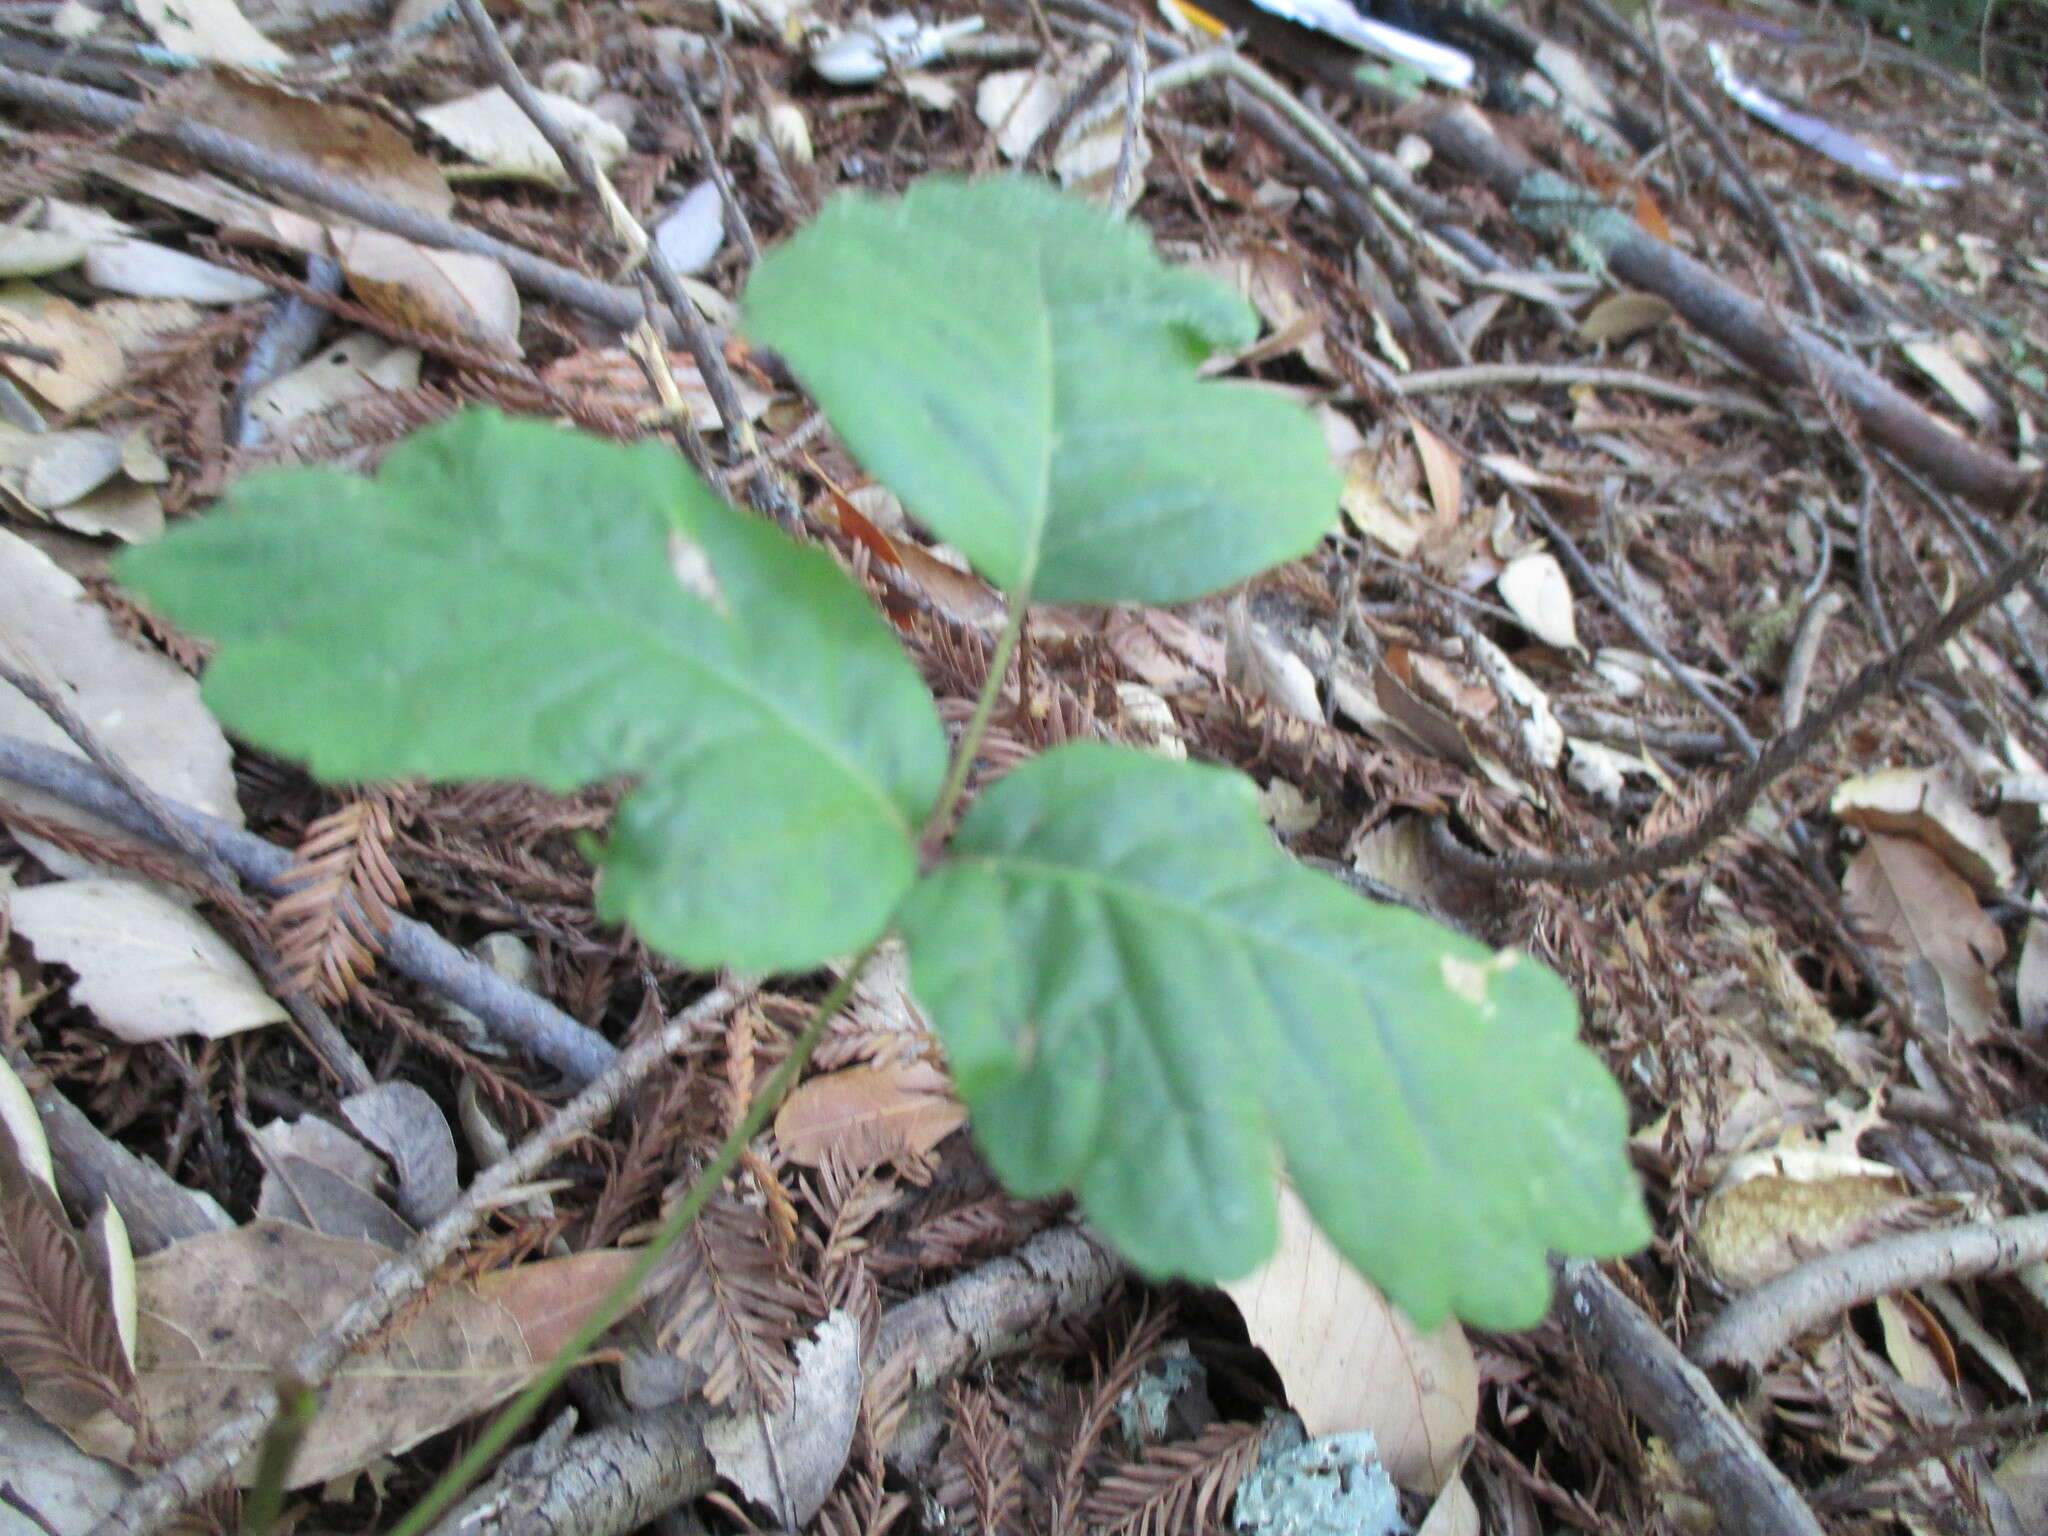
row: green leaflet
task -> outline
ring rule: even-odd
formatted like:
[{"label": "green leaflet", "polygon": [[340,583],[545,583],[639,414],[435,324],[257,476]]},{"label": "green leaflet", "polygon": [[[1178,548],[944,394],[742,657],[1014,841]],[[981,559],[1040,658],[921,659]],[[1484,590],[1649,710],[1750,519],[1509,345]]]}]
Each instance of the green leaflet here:
[{"label": "green leaflet", "polygon": [[1407,911],[1369,903],[1286,857],[1259,821],[1253,785],[1238,774],[1097,745],[1062,747],[1019,768],[989,790],[966,818],[945,861],[913,891],[902,917],[916,988],[943,1036],[980,1141],[1005,1182],[1027,1195],[1075,1186],[1093,1220],[1143,1269],[1213,1280],[1247,1273],[1273,1246],[1276,1152],[1334,1243],[1425,1328],[1449,1310],[1489,1328],[1526,1326],[1542,1315],[1549,1294],[1548,1250],[1606,1256],[1639,1247],[1651,1235],[1624,1153],[1626,1106],[1599,1062],[1577,1042],[1575,1001],[1558,978],[1528,958],[1494,954]]},{"label": "green leaflet", "polygon": [[1247,386],[1197,382],[1193,370],[1210,351],[1250,341],[1258,328],[1250,308],[1206,276],[1163,266],[1143,231],[1025,179],[925,181],[895,202],[844,195],[754,272],[745,302],[750,331],[782,352],[855,453],[915,514],[1004,588],[1054,602],[1180,601],[1223,587],[1312,549],[1333,518],[1340,488],[1311,415],[1296,404]]},{"label": "green leaflet", "polygon": [[224,510],[120,559],[118,574],[176,622],[220,641],[204,693],[224,721],[250,740],[306,760],[324,779],[524,777],[562,791],[623,774],[639,775],[604,849],[600,909],[688,965],[796,969],[856,948],[880,931],[916,872],[915,835],[942,778],[945,740],[931,699],[883,620],[830,560],[718,501],[665,444],[621,445],[473,410],[400,444],[373,480],[320,469],[254,475],[228,494]]}]

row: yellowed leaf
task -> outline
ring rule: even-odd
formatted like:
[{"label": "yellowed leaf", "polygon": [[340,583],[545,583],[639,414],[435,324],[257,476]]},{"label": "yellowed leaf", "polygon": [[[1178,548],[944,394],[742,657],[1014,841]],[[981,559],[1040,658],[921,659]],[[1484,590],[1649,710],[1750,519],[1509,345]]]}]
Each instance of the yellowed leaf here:
[{"label": "yellowed leaf", "polygon": [[1735,1290],[1752,1289],[1814,1257],[1839,1252],[1886,1233],[1921,1228],[1958,1209],[1954,1199],[1912,1197],[1895,1171],[1888,1174],[1850,1173],[1830,1177],[1798,1178],[1780,1174],[1764,1174],[1733,1183],[1711,1194],[1700,1210],[1696,1231],[1700,1250],[1719,1281]]},{"label": "yellowed leaf", "polygon": [[1442,1488],[1457,1465],[1460,1446],[1476,1425],[1479,1374],[1469,1344],[1455,1321],[1426,1336],[1340,1256],[1311,1220],[1297,1193],[1283,1182],[1279,1210],[1280,1239],[1275,1255],[1246,1278],[1223,1286],[1243,1315],[1250,1338],[1273,1361],[1292,1406],[1312,1437],[1364,1429],[1373,1432],[1389,1474],[1400,1486],[1433,1494]]},{"label": "yellowed leaf", "polygon": [[879,1067],[852,1067],[811,1078],[792,1092],[775,1117],[775,1136],[792,1162],[812,1168],[833,1157],[855,1167],[923,1157],[965,1122],[966,1112],[943,1073],[928,1062],[914,1061]]},{"label": "yellowed leaf", "polygon": [[522,351],[518,339],[520,305],[510,274],[494,258],[423,246],[397,236],[367,229],[336,229],[332,241],[351,290],[369,308],[413,330],[447,337],[501,357],[518,358]]},{"label": "yellowed leaf", "polygon": [[1673,312],[1671,304],[1659,295],[1629,290],[1611,295],[1594,305],[1579,324],[1578,333],[1580,339],[1591,343],[1622,342],[1667,320]]}]

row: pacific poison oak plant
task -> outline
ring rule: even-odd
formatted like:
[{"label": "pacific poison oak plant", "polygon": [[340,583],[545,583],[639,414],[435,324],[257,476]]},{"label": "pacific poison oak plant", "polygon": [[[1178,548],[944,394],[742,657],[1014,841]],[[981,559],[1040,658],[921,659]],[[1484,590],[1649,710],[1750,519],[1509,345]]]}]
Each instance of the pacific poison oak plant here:
[{"label": "pacific poison oak plant", "polygon": [[1547,1252],[1614,1256],[1650,1235],[1626,1157],[1622,1095],[1576,1034],[1576,1004],[1560,979],[1528,958],[1490,952],[1408,911],[1366,902],[1277,847],[1242,774],[1102,744],[1063,746],[1008,773],[946,834],[1030,601],[1175,603],[1218,590],[1313,549],[1339,494],[1311,415],[1271,393],[1195,377],[1203,358],[1257,334],[1250,307],[1204,276],[1162,265],[1144,233],[1029,181],[926,182],[895,202],[847,195],[757,268],[746,299],[746,330],[781,352],[863,464],[1008,596],[1010,612],[976,716],[951,756],[933,701],[889,626],[832,559],[719,500],[664,443],[625,446],[479,410],[421,432],[392,451],[375,479],[302,468],[249,477],[216,513],[120,560],[120,577],[175,621],[218,641],[205,695],[231,729],[334,780],[524,778],[561,792],[623,774],[637,779],[601,852],[600,910],[690,967],[803,972],[899,933],[982,1148],[1005,1183],[1025,1196],[1073,1188],[1091,1220],[1144,1272],[1206,1280],[1241,1276],[1272,1250],[1280,1169],[1340,1250],[1424,1327],[1450,1312],[1493,1329],[1532,1324],[1548,1302]]}]

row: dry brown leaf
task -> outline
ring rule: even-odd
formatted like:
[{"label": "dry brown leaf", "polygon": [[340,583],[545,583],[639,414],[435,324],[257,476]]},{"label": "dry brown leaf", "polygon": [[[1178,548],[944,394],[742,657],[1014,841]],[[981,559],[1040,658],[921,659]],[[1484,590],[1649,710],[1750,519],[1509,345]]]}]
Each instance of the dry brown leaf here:
[{"label": "dry brown leaf", "polygon": [[966,1112],[942,1071],[925,1061],[911,1061],[878,1067],[854,1067],[813,1077],[792,1092],[775,1117],[775,1135],[791,1162],[814,1168],[830,1158],[859,1169],[883,1162],[923,1158],[965,1122]]},{"label": "dry brown leaf", "polygon": [[1937,768],[1894,768],[1844,780],[1830,801],[1830,812],[1848,824],[1870,832],[1915,838],[1938,851],[1984,897],[2007,895],[2016,877],[2014,859],[1998,823],[1976,812],[1951,775]]},{"label": "dry brown leaf", "polygon": [[1244,1316],[1250,1338],[1272,1361],[1310,1437],[1367,1429],[1373,1432],[1390,1475],[1402,1487],[1435,1494],[1454,1470],[1462,1443],[1477,1423],[1478,1370],[1468,1342],[1455,1320],[1425,1336],[1367,1280],[1349,1265],[1312,1222],[1297,1193],[1283,1183],[1280,1201],[1280,1241],[1274,1256],[1248,1277],[1223,1286]]},{"label": "dry brown leaf", "polygon": [[1918,841],[1874,833],[1844,874],[1843,887],[1849,908],[1858,921],[1893,945],[1909,962],[1925,960],[1939,977],[1951,1024],[1965,1040],[1982,1040],[1999,1022],[2003,1014],[1991,969],[2005,957],[2005,943],[2001,930],[1981,909],[1970,887],[1939,854]]},{"label": "dry brown leaf", "polygon": [[178,111],[193,120],[314,161],[345,182],[433,216],[446,218],[454,208],[453,192],[439,166],[414,148],[407,134],[363,108],[317,100],[242,76],[215,72],[194,83],[192,90],[178,98]]},{"label": "dry brown leaf", "polygon": [[487,256],[427,247],[377,230],[335,229],[331,240],[352,292],[370,309],[412,330],[448,338],[503,358],[515,359],[523,355],[519,341],[520,303],[515,285],[503,265]]},{"label": "dry brown leaf", "polygon": [[1444,526],[1455,524],[1462,509],[1463,483],[1463,466],[1458,456],[1444,440],[1419,421],[1411,418],[1409,425],[1421,462],[1439,523]]},{"label": "dry brown leaf", "polygon": [[[373,1243],[326,1237],[288,1224],[260,1221],[236,1230],[187,1239],[137,1265],[142,1307],[137,1374],[152,1423],[172,1453],[187,1447],[239,1411],[252,1381],[269,1380],[361,1293],[393,1252]],[[400,1327],[343,1362],[291,1467],[289,1487],[319,1483],[403,1450],[492,1406],[523,1386],[538,1364],[513,1313],[464,1283],[441,1289]],[[550,1276],[526,1276],[500,1287],[528,1285],[559,1293]],[[587,1282],[575,1286],[593,1306],[603,1292]],[[245,1483],[255,1475],[252,1461],[241,1469]],[[546,1271],[560,1260],[522,1268]],[[558,1318],[543,1333],[559,1337]]]},{"label": "dry brown leaf", "polygon": [[601,1249],[487,1272],[477,1280],[476,1290],[483,1299],[503,1309],[519,1327],[529,1353],[537,1363],[551,1359],[588,1320],[599,1302],[621,1283],[642,1255],[633,1249]]}]

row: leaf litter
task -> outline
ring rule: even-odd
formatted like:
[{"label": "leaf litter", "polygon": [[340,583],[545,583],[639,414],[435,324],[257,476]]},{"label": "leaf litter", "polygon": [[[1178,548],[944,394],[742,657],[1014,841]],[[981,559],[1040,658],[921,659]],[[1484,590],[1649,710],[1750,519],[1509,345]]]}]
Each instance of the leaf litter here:
[{"label": "leaf litter", "polygon": [[[1810,704],[1945,598],[1992,552],[1983,527],[1899,469],[1814,451],[1838,403],[1786,392],[1775,417],[1723,408],[1749,388],[1676,317],[1668,297],[1549,255],[1435,147],[1340,106],[1371,150],[1465,206],[1465,230],[1502,261],[1499,272],[1444,256],[1435,235],[1410,248],[1413,277],[1376,288],[1340,205],[1218,92],[1156,95],[1140,131],[1131,214],[1177,258],[1242,268],[1267,325],[1236,348],[1235,374],[1322,393],[1351,533],[1251,587],[1233,603],[1134,608],[1036,642],[1029,692],[1004,700],[988,751],[1009,766],[1061,742],[1101,733],[1252,769],[1297,788],[1284,838],[1560,967],[1629,1095],[1666,1243],[1624,1272],[1638,1299],[1674,1337],[1703,1321],[1713,1285],[1740,1287],[1901,1225],[1939,1229],[2031,1208],[2021,1111],[2045,1015],[2034,806],[1992,792],[2045,764],[2034,706],[2047,632],[2029,601],[1956,647],[1917,695],[1879,700],[1810,752],[1764,808],[1705,859],[1575,896],[1544,887],[1475,888],[1432,856],[1430,818],[1455,817],[1458,837],[1503,855],[1643,842],[1688,823],[1739,767],[1716,701],[1765,737],[1791,688],[1801,619],[1825,590],[1852,600],[1820,638]],[[37,1088],[86,1105],[105,1133],[244,1216],[266,1207],[246,1091],[358,1148],[350,1174],[302,1156],[386,1213],[395,1237],[447,1200],[457,1084],[516,1134],[534,1128],[563,1096],[519,1053],[486,1056],[438,1032],[439,1003],[377,962],[380,902],[464,935],[507,929],[532,943],[536,988],[614,1037],[676,1011],[704,984],[599,920],[582,840],[616,795],[428,788],[411,825],[371,838],[389,870],[316,882],[278,947],[350,1035],[429,1103],[341,1131],[351,1116],[285,1030],[164,1044],[162,1006],[143,1025],[94,986],[102,960],[45,950],[34,898],[13,918],[0,1018]],[[1391,1468],[1420,1434],[1429,1488],[1468,1431],[1462,1485],[1498,1522],[1535,1507],[1583,1529],[1679,1529],[1693,1495],[1593,1376],[1559,1324],[1515,1338],[1479,1335],[1440,1419],[1400,1316],[1366,1297],[1284,1309],[1251,1324],[1278,1380],[1216,1368],[1242,1348],[1212,1306],[1183,1297],[1135,1329],[1127,1311],[1037,1335],[949,1403],[944,1447],[896,1474],[1004,1530],[1066,1507],[1131,1530],[1217,1515],[1260,1455],[1259,1409],[1314,1403],[1319,1340],[1406,1340],[1314,1432],[1372,1429]],[[36,449],[8,506],[6,593],[57,593],[58,641],[2,630],[58,676],[144,780],[278,843],[319,848],[323,820],[356,804],[255,753],[236,761],[172,664],[138,663],[163,626],[94,601],[108,536],[146,539],[231,485],[242,470],[220,406],[274,300],[233,297],[219,322],[117,296],[120,279],[76,250],[18,240],[1,332],[8,422]],[[794,1103],[813,1117],[759,1143],[668,1289],[657,1325],[690,1389],[749,1412],[805,1402],[803,1341],[829,1314],[871,1331],[879,1312],[1000,1256],[1057,1217],[989,1180],[900,992],[867,996]],[[1955,192],[1877,195],[1796,146],[1723,116],[1811,252],[1898,318],[1890,377],[1969,442],[2039,461],[2041,129],[1980,91],[1881,51],[1861,78],[1828,73],[1862,42],[1801,10],[1809,52],[1775,50],[1751,25],[1693,13],[1666,19],[1682,74],[1704,93],[1714,80],[1708,43],[1783,100],[1813,90],[1832,118],[1887,115],[1893,154],[1965,173]],[[309,251],[348,254],[354,307],[326,333],[329,378],[264,385],[281,450],[356,466],[405,432],[477,400],[634,436],[661,419],[615,331],[535,292],[494,259],[347,224],[126,147],[102,179],[36,170],[35,191],[88,203],[176,255],[215,260],[212,239],[290,282]],[[597,35],[575,6],[530,16],[518,49],[532,74],[573,56],[640,109],[631,137],[559,97],[552,106],[609,160],[621,197],[650,224],[702,185],[709,152],[765,244],[807,220],[829,187],[898,187],[1026,148],[1120,39],[1046,53],[1021,15],[985,18],[1014,50],[925,60],[919,72],[976,105],[935,116],[931,90],[882,74],[847,95],[806,74],[807,7],[735,7],[707,141],[675,109],[703,48],[700,10],[677,2]],[[655,1215],[785,1046],[804,995],[769,993],[747,1029],[714,1027],[502,1232],[416,1325],[430,1332],[457,1299],[480,1320],[458,1367],[461,1388],[389,1383],[388,1410],[361,1416],[358,1444],[316,1445],[318,1470],[396,1454],[529,1369],[494,1306],[558,1339],[590,1272],[549,1271],[536,1252],[615,1264],[607,1244]],[[488,96],[494,87],[456,32],[413,40],[343,90],[188,81],[190,116],[321,162],[336,177],[584,266],[594,217],[560,183],[553,151]],[[1989,1417],[2040,1386],[2010,1281],[1888,1300],[1830,1321],[1775,1367],[1764,1413],[1778,1454],[1811,1488],[1829,1469],[1911,1445],[1909,1385],[1983,1419],[1998,1474],[2021,1497],[2033,1448]],[[861,532],[833,501],[863,478],[772,360],[730,355],[759,440],[787,463],[819,537],[861,576],[949,710],[972,697],[984,654],[979,587],[909,524]],[[126,1398],[89,1274],[87,1207],[8,1186],[44,1255],[14,1275],[83,1311],[43,1337],[30,1388],[67,1417],[99,1393],[203,1433],[221,1416],[199,1384]],[[1616,202],[1640,229],[1676,228],[1708,265],[1797,296],[1769,235],[1737,207],[1646,162],[1641,193]],[[26,895],[148,866],[102,823],[43,837],[10,785],[1,857]],[[885,1425],[863,1405],[821,1484],[819,1530],[914,1529],[909,1502],[884,1486]],[[129,41],[263,68],[287,56],[231,4],[145,9]],[[1133,1443],[1111,1428],[1161,1332],[1191,1340],[1208,1384]],[[1922,1524],[1954,1503],[1950,1465],[1930,1458],[1847,1488],[1828,1507]],[[270,1290],[368,1277],[368,1246],[252,1222],[224,1246],[288,1231]],[[1121,115],[1076,111],[1044,162],[1063,179],[1107,193]],[[1499,508],[1539,496],[1594,563],[1503,530]],[[1429,338],[1432,307],[1479,366],[1453,390],[1413,389],[1407,375],[1461,365]],[[1790,1155],[1863,1097],[1868,1113],[1834,1162]],[[700,431],[721,424],[697,360],[681,354],[681,399]],[[706,275],[728,306],[744,288],[730,221]],[[1635,67],[1583,36],[1584,55],[1618,100]],[[478,1302],[495,1276],[530,1274],[548,1299]],[[790,1493],[786,1469],[738,1485],[762,1512]],[[139,422],[164,466],[108,457]],[[1551,132],[1536,137],[1574,173],[1597,157]],[[103,924],[100,946],[144,943],[148,919]],[[459,198],[412,123],[438,124]],[[1272,1262],[1313,1265],[1313,1230]],[[238,1016],[204,1000],[199,1039]],[[415,1474],[445,1462],[432,1442],[404,1457]],[[894,301],[858,316],[889,341]],[[228,1303],[207,1303],[208,1327],[243,1328]]]}]

